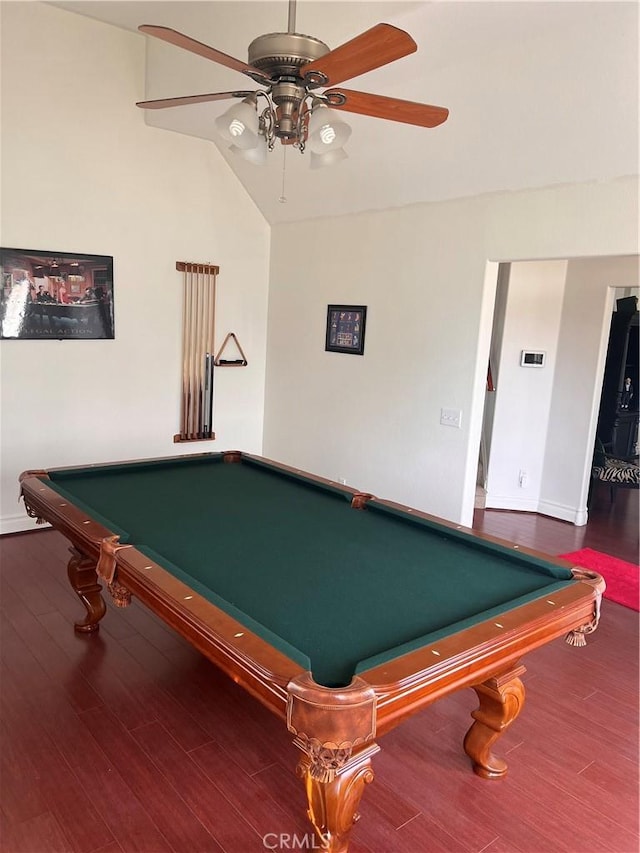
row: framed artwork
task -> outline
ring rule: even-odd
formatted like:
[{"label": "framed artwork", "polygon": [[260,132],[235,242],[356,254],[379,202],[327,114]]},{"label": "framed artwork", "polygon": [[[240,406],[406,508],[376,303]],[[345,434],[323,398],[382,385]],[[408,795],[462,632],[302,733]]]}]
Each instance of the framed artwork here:
[{"label": "framed artwork", "polygon": [[325,351],[363,355],[364,347],[366,318],[367,306],[339,305],[328,305],[327,316]]},{"label": "framed artwork", "polygon": [[0,249],[0,269],[3,285],[0,294],[0,339],[40,340],[51,339],[58,340],[114,339],[113,276],[113,257],[81,253],[71,253],[58,251],[4,248]]},{"label": "framed artwork", "polygon": [[521,350],[521,356],[520,365],[524,367],[535,367],[540,368],[544,367],[546,354],[544,351]]}]

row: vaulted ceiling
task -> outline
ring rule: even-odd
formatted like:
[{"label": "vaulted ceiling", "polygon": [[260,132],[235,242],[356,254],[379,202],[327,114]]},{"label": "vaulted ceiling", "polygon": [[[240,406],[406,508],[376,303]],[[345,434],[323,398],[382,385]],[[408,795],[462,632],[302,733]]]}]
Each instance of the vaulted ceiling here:
[{"label": "vaulted ceiling", "polygon": [[[255,166],[233,155],[214,130],[214,119],[231,106],[229,100],[140,113],[140,120],[163,129],[212,140],[269,222],[274,223],[374,210],[495,192],[587,181],[606,181],[638,172],[638,3],[627,2],[365,2],[297,0],[295,31],[317,37],[334,49],[378,22],[388,22],[409,32],[419,46],[417,52],[344,84],[347,88],[448,107],[450,118],[437,128],[428,129],[342,112],[354,131],[347,145],[348,159],[332,167],[310,170],[308,154],[277,144],[264,167]],[[264,33],[288,31],[288,0],[247,0],[192,2],[185,0],[100,2],[53,2],[53,5],[133,31],[144,23],[168,26],[245,62],[249,41]],[[140,100],[258,87],[244,75],[163,42],[147,37],[146,85]]]}]

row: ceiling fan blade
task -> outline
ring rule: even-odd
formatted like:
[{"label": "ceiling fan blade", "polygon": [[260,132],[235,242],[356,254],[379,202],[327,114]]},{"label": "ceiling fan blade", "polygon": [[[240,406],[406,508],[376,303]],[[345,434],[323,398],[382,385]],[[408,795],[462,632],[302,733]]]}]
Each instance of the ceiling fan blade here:
[{"label": "ceiling fan blade", "polygon": [[202,103],[231,98],[244,98],[254,93],[250,91],[233,91],[231,92],[223,92],[162,99],[137,102],[136,106],[145,109],[162,109],[172,107]]},{"label": "ceiling fan blade", "polygon": [[321,73],[329,79],[322,85],[336,85],[408,55],[416,51],[418,46],[407,32],[385,23],[380,23],[318,59],[301,67],[300,73],[303,78],[311,72]]},{"label": "ceiling fan blade", "polygon": [[[332,109],[340,109],[351,112],[423,127],[435,127],[444,122],[449,114],[449,110],[443,107],[435,106],[372,94],[349,90],[340,88],[334,91],[328,91],[324,93],[329,99],[329,104]],[[331,102],[331,94],[336,95],[343,95],[346,99],[345,104],[336,104]]]},{"label": "ceiling fan blade", "polygon": [[248,75],[257,81],[268,84],[271,82],[268,77],[252,66],[213,48],[175,30],[167,27],[146,24],[138,27],[139,31],[157,38],[229,68]]}]

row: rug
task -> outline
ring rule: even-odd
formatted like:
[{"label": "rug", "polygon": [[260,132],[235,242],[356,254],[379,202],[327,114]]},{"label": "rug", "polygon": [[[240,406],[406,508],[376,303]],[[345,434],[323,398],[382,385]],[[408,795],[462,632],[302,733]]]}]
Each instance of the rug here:
[{"label": "rug", "polygon": [[586,548],[573,552],[560,555],[561,558],[569,561],[578,566],[595,571],[602,575],[606,582],[607,587],[604,594],[605,598],[637,611],[640,611],[640,591],[639,584],[640,566],[622,560],[588,548]]}]

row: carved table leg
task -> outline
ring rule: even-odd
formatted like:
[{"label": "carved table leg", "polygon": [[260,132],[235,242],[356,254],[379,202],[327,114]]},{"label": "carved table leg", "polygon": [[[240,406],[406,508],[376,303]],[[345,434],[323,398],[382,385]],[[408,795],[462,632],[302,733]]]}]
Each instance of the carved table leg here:
[{"label": "carved table leg", "polygon": [[524,686],[518,677],[526,671],[524,666],[518,664],[473,687],[480,701],[479,708],[471,714],[475,721],[467,733],[464,742],[465,753],[472,759],[475,773],[486,779],[499,778],[507,772],[507,765],[505,761],[495,756],[491,751],[493,744],[517,717],[524,703],[525,693]]},{"label": "carved table leg", "polygon": [[86,617],[81,621],[75,623],[75,630],[84,633],[95,632],[99,627],[99,622],[105,613],[106,607],[102,594],[102,588],[97,578],[95,561],[87,557],[74,548],[70,548],[72,556],[67,567],[68,575],[71,585],[82,601],[87,611]]},{"label": "carved table leg", "polygon": [[326,778],[319,778],[310,756],[305,754],[298,764],[297,772],[303,778],[307,794],[309,808],[307,814],[322,844],[322,849],[331,853],[347,853],[351,829],[360,816],[357,810],[365,785],[373,781],[374,775],[370,759],[380,748],[374,743],[370,743],[367,747],[354,754],[335,774],[331,773],[326,774]]}]

